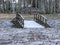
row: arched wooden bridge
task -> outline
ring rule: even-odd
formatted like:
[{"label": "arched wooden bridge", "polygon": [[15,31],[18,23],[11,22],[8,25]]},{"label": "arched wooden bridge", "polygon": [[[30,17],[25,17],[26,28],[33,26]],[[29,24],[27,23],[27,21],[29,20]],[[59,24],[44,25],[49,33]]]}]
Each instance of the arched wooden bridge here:
[{"label": "arched wooden bridge", "polygon": [[47,18],[42,15],[36,14],[34,14],[34,20],[33,21],[31,20],[24,20],[23,16],[19,13],[17,13],[16,16],[12,21],[15,26],[19,28],[41,28],[50,27],[47,22]]}]

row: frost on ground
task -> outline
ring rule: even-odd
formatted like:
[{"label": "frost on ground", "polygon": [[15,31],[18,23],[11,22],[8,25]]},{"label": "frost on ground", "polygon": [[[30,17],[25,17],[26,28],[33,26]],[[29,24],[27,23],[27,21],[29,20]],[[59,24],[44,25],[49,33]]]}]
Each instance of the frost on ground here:
[{"label": "frost on ground", "polygon": [[42,29],[43,28],[39,29],[20,29],[14,28],[12,29],[8,28],[10,29],[6,28],[0,28],[0,45],[60,45],[60,29],[56,29],[52,28]]},{"label": "frost on ground", "polygon": [[0,28],[12,28],[13,27],[13,23],[11,23],[11,20],[3,19],[1,20],[0,21]]},{"label": "frost on ground", "polygon": [[60,19],[51,19],[53,20],[49,19],[47,23],[53,28],[60,28]]}]

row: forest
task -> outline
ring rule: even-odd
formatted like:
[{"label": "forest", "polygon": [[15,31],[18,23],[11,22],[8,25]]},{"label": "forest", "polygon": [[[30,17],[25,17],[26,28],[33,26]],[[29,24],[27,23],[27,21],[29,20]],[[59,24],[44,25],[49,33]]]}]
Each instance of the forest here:
[{"label": "forest", "polygon": [[[21,8],[24,8],[25,9],[25,8],[29,8],[29,7],[35,8],[36,9],[37,8],[39,10],[40,13],[44,13],[45,14],[47,13],[48,14],[48,13],[60,13],[60,0],[18,0],[18,3],[15,2],[15,0],[13,2],[10,0],[5,1],[3,0],[3,1],[0,1],[0,14],[2,12],[2,13],[6,13],[6,12],[9,13],[9,12],[12,13],[12,12],[16,12],[17,10],[20,10]],[[14,2],[15,2],[15,3]]]}]

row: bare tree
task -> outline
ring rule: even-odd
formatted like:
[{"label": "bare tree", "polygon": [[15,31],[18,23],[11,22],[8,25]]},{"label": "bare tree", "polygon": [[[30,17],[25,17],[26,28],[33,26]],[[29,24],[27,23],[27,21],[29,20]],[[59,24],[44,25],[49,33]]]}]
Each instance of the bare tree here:
[{"label": "bare tree", "polygon": [[57,14],[58,12],[59,4],[59,0],[55,0],[55,10]]},{"label": "bare tree", "polygon": [[47,13],[49,13],[48,8],[48,4],[47,0],[44,1],[45,11]]}]

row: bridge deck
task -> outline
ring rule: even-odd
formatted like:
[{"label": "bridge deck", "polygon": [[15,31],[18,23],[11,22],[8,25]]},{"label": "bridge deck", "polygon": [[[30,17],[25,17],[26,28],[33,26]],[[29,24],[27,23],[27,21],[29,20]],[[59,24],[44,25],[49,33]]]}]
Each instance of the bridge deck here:
[{"label": "bridge deck", "polygon": [[24,20],[24,28],[43,28],[45,27],[41,25],[32,20]]}]

